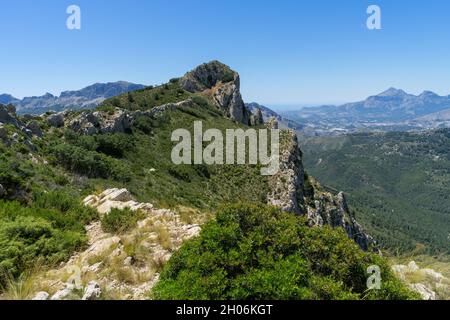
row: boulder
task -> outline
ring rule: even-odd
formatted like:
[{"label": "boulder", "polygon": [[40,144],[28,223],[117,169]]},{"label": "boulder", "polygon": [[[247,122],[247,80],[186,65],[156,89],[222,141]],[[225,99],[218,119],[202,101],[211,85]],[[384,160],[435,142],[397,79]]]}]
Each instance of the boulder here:
[{"label": "boulder", "polygon": [[55,293],[51,298],[51,300],[66,300],[70,298],[73,294],[72,290],[68,288],[67,288],[60,290]]},{"label": "boulder", "polygon": [[41,128],[39,124],[36,120],[32,120],[26,127],[26,129],[30,131],[32,135],[34,135],[38,137],[42,137],[43,135],[42,129]]},{"label": "boulder", "polygon": [[418,270],[421,268],[419,268],[415,262],[416,261],[411,261],[408,265],[409,270],[407,271],[412,272],[420,271]]},{"label": "boulder", "polygon": [[94,243],[85,251],[84,258],[85,261],[88,261],[90,258],[99,256],[103,253],[110,249],[114,246],[118,246],[121,242],[120,238],[116,236],[99,240]]},{"label": "boulder", "polygon": [[92,282],[89,282],[84,292],[84,294],[82,298],[82,300],[94,300],[99,299],[102,293],[100,285],[95,281],[90,281]]},{"label": "boulder", "polygon": [[48,300],[49,296],[49,294],[47,292],[41,291],[42,292],[38,292],[32,300]]},{"label": "boulder", "polygon": [[6,124],[10,124],[18,128],[21,127],[21,126],[19,122],[15,116],[13,112],[9,112],[11,111],[10,108],[0,104],[0,123]]},{"label": "boulder", "polygon": [[65,114],[64,112],[60,112],[60,113],[53,114],[47,117],[47,122],[50,126],[58,128],[63,127],[65,122]]},{"label": "boulder", "polygon": [[412,289],[417,292],[421,295],[423,300],[436,300],[436,293],[430,289],[425,285],[421,283],[415,283],[417,284],[412,284],[410,285],[411,289]]},{"label": "boulder", "polygon": [[263,125],[264,124],[264,120],[262,112],[260,108],[256,108],[256,109],[252,115],[251,114],[250,124],[253,126]]}]

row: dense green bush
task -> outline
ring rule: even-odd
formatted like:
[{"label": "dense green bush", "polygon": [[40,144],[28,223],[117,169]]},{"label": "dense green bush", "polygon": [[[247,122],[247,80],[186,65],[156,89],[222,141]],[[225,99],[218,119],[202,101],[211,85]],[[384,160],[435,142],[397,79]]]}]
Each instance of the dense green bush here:
[{"label": "dense green bush", "polygon": [[[4,191],[3,198],[9,198],[13,196],[17,191],[22,189],[26,189],[26,179],[30,178],[30,173],[23,169],[19,162],[12,161],[4,156],[5,155],[0,155],[0,183],[5,190]],[[0,198],[2,198],[1,194]]]},{"label": "dense green bush", "polygon": [[107,134],[99,135],[95,136],[96,140],[98,144],[96,151],[115,157],[123,157],[126,151],[131,150],[134,146],[133,141],[130,135],[117,133],[115,134]]},{"label": "dense green bush", "polygon": [[89,151],[96,151],[114,157],[120,158],[124,156],[127,151],[132,150],[134,144],[132,139],[129,138],[132,136],[125,134],[121,133],[107,134],[100,134],[92,136],[86,135],[80,135],[76,133],[71,130],[65,130],[64,135],[66,141],[75,146],[80,147]]},{"label": "dense green bush", "polygon": [[103,216],[101,220],[102,228],[105,232],[116,233],[120,233],[125,232],[133,228],[136,224],[143,216],[142,212],[138,211],[133,211],[129,209],[120,210],[118,209],[112,209],[111,212]]},{"label": "dense green bush", "polygon": [[[153,294],[156,299],[343,299],[400,299],[417,298],[408,290],[392,274],[384,260],[376,255],[362,252],[342,231],[329,228],[309,228],[305,218],[282,212],[272,207],[249,205],[235,205],[226,207],[218,212],[216,220],[207,224],[199,237],[187,243],[172,257],[161,276],[161,280],[154,289]],[[367,268],[372,265],[379,265],[382,271],[382,290],[367,291],[366,282],[368,277]]]},{"label": "dense green bush", "polygon": [[2,282],[2,276],[15,277],[38,264],[50,265],[67,260],[74,251],[80,249],[87,241],[84,226],[97,217],[96,211],[80,204],[78,199],[68,194],[57,192],[50,192],[35,195],[36,199],[31,206],[26,207],[16,202],[0,202],[0,286]]},{"label": "dense green bush", "polygon": [[55,158],[57,163],[70,171],[93,178],[102,178],[107,179],[109,178],[121,181],[129,181],[129,174],[122,163],[118,160],[114,159],[96,151],[89,151],[81,147],[67,144],[60,144],[53,147],[51,151]]}]

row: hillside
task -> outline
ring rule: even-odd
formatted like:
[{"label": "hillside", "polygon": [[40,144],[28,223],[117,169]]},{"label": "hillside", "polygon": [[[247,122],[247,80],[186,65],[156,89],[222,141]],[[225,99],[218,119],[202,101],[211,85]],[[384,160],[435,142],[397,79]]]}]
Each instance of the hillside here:
[{"label": "hillside", "polygon": [[308,171],[317,177],[321,183],[347,193],[351,207],[357,211],[357,218],[370,233],[387,249],[393,253],[410,254],[430,253],[435,254],[449,254],[450,214],[450,199],[448,193],[450,186],[450,129],[444,129],[425,133],[416,133],[356,134],[332,138],[328,137],[305,139],[302,143],[305,156],[305,165]]},{"label": "hillside", "polygon": [[[174,165],[171,159],[173,131],[181,127],[193,133],[193,122],[201,120],[205,129],[214,128],[220,130],[274,127],[276,123],[262,124],[261,117],[250,114],[241,97],[239,75],[221,62],[213,61],[161,86],[141,89],[106,100],[95,110],[67,111],[36,116],[17,116],[13,107],[0,106],[0,227],[0,267],[3,275],[0,281],[3,298],[69,299],[140,299],[152,296],[151,290],[163,271],[162,281],[168,280],[173,265],[165,263],[180,249],[177,261],[191,250],[192,242],[186,240],[200,234],[200,239],[208,238],[206,250],[211,250],[211,257],[222,252],[220,246],[235,243],[227,248],[227,265],[212,265],[213,274],[206,274],[206,280],[214,282],[216,274],[236,276],[238,249],[244,252],[254,246],[256,251],[249,265],[259,266],[264,285],[247,289],[259,291],[259,298],[274,297],[269,289],[278,281],[273,276],[280,266],[299,276],[294,284],[303,288],[284,297],[292,299],[310,298],[325,299],[399,299],[418,298],[397,280],[387,267],[386,261],[371,251],[376,249],[373,238],[364,231],[348,207],[344,193],[333,196],[304,171],[301,152],[294,131],[282,131],[280,137],[280,170],[273,176],[261,176],[261,165]],[[387,280],[379,291],[368,294],[366,288],[367,268],[375,263],[381,267]],[[234,298],[252,298],[244,293],[247,283],[235,282]],[[267,238],[267,224],[284,231],[287,226],[291,232],[278,234],[276,239]],[[185,257],[188,264],[205,256],[194,255]],[[79,270],[79,277],[72,283],[72,270]],[[214,227],[214,218],[218,212],[219,228]],[[257,214],[267,217],[268,221],[261,221]],[[243,219],[237,230],[236,218]],[[311,243],[308,251],[301,243]],[[333,294],[327,294],[328,288],[333,288]],[[205,221],[204,231],[198,231]]]}]

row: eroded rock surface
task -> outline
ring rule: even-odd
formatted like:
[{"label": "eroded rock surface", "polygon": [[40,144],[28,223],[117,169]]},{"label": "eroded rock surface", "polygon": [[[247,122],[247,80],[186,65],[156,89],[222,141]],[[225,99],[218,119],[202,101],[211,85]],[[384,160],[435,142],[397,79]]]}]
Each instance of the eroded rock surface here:
[{"label": "eroded rock surface", "polygon": [[98,195],[91,195],[84,200],[84,204],[97,209],[101,215],[108,214],[112,208],[138,210],[145,213],[146,217],[139,221],[134,229],[128,232],[116,235],[104,232],[99,221],[95,222],[85,227],[89,241],[87,249],[75,255],[66,263],[58,269],[48,271],[42,277],[41,287],[52,288],[52,292],[46,292],[48,296],[41,292],[35,297],[56,300],[78,299],[93,300],[102,298],[139,300],[148,298],[149,292],[159,278],[159,273],[164,265],[186,240],[196,237],[202,229],[199,224],[186,223],[177,212],[165,209],[155,209],[152,204],[136,202],[127,189],[109,189]]},{"label": "eroded rock surface", "polygon": [[[345,196],[342,192],[337,195],[322,190],[323,188],[316,181],[305,174],[302,159],[302,155],[295,132],[290,130],[284,130],[280,132],[280,169],[278,173],[273,176],[269,177],[269,181],[270,191],[268,195],[268,203],[278,207],[285,211],[301,215],[306,215],[311,226],[320,226],[329,225],[335,228],[343,228],[351,239],[352,239],[364,250],[376,249],[376,244],[374,240],[370,235],[366,234],[349,209],[347,203]],[[268,126],[277,127],[273,122],[267,124]]]},{"label": "eroded rock surface", "polygon": [[217,107],[224,112],[227,117],[234,121],[248,125],[250,124],[251,112],[246,108],[240,92],[240,78],[238,73],[232,70],[227,66],[217,61],[212,61],[201,65],[186,74],[180,81],[182,88],[191,93],[208,92],[212,97]]},{"label": "eroded rock surface", "polygon": [[450,280],[442,274],[430,268],[420,268],[416,262],[412,261],[405,265],[393,265],[392,269],[397,276],[404,282],[409,285],[410,288],[419,293],[424,300],[431,300],[450,299]]}]

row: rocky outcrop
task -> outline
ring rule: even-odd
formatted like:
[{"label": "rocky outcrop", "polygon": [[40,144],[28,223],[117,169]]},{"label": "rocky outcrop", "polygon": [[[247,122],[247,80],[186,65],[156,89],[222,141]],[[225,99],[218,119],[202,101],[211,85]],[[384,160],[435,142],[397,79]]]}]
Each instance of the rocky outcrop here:
[{"label": "rocky outcrop", "polygon": [[[277,174],[269,177],[269,186],[268,203],[278,207],[285,211],[307,216],[310,225],[319,227],[327,225],[337,228],[343,228],[351,239],[352,239],[364,250],[376,249],[376,244],[373,238],[365,233],[349,209],[347,203],[345,196],[342,192],[337,195],[322,191],[320,185],[310,177],[306,176],[303,166],[302,155],[299,145],[297,136],[294,131],[288,130],[284,130],[280,132],[280,169]],[[271,127],[276,127],[275,118],[273,123],[266,124]],[[309,190],[305,190],[308,184]]]},{"label": "rocky outcrop", "polygon": [[84,111],[72,118],[68,117],[63,121],[63,125],[64,125],[78,133],[86,135],[113,133],[125,133],[130,131],[136,119],[143,117],[158,118],[166,111],[186,108],[194,105],[192,101],[193,100],[190,99],[176,103],[171,103],[160,106],[147,111],[130,111],[118,108],[115,109],[114,112],[100,111]]},{"label": "rocky outcrop", "polygon": [[376,250],[376,243],[372,237],[364,232],[363,228],[356,220],[353,214],[349,209],[347,203],[344,193],[340,192],[337,196],[327,192],[317,192],[313,201],[313,205],[308,205],[306,209],[307,211],[307,216],[311,226],[321,226],[328,225],[337,228],[343,228],[346,232],[350,239],[352,239],[365,251],[372,249]]},{"label": "rocky outcrop", "polygon": [[[19,133],[25,134],[24,139],[20,140],[31,149],[35,149],[29,138],[33,136],[42,137],[43,133],[38,123],[34,120],[30,121],[26,125],[23,120],[24,119],[19,119],[16,114],[16,108],[12,105],[7,106],[0,104],[0,140],[4,143],[9,146],[13,142],[18,142],[20,137]],[[12,127],[14,130],[9,130],[6,128],[7,126]]]},{"label": "rocky outcrop", "polygon": [[49,115],[46,120],[49,125],[56,128],[59,128],[64,126],[65,117],[67,114],[66,110],[65,112],[61,112],[54,114]]},{"label": "rocky outcrop", "polygon": [[[98,195],[92,195],[85,198],[83,203],[98,210],[101,216],[109,213],[112,208],[122,209],[127,208],[142,213],[143,217],[137,224],[135,228],[125,233],[117,234],[104,233],[100,221],[94,222],[86,227],[89,244],[87,249],[74,255],[70,260],[58,269],[48,271],[41,277],[43,282],[37,286],[43,288],[52,288],[52,292],[40,292],[34,298],[57,300],[93,300],[104,298],[139,300],[146,299],[149,292],[159,279],[159,272],[172,255],[187,240],[197,236],[201,229],[199,224],[186,223],[177,212],[165,209],[155,209],[151,203],[141,203],[133,199],[131,193],[125,189],[109,189]],[[77,277],[75,283],[66,283],[67,274],[74,272]]]},{"label": "rocky outcrop", "polygon": [[83,294],[82,300],[96,300],[100,298],[102,293],[100,285],[95,281],[90,281],[92,282],[89,282],[84,292],[84,296]]},{"label": "rocky outcrop", "polygon": [[144,210],[149,211],[153,209],[153,205],[148,203],[142,203],[135,201],[132,197],[130,192],[126,189],[108,189],[98,196],[94,195],[89,196],[83,200],[84,205],[89,206],[96,208],[100,215],[108,214],[112,209],[117,209],[122,210],[127,208],[133,211]]},{"label": "rocky outcrop", "polygon": [[254,112],[253,111],[250,120],[250,124],[253,126],[263,125],[264,124],[264,120],[263,115],[261,109],[257,108],[256,108]]},{"label": "rocky outcrop", "polygon": [[24,126],[19,122],[15,116],[15,109],[10,106],[5,106],[0,104],[0,123],[5,124],[9,124],[19,128]]},{"label": "rocky outcrop", "polygon": [[240,91],[240,79],[239,74],[232,70],[227,66],[217,61],[212,62],[201,65],[190,72],[180,79],[180,83],[183,89],[191,93],[208,92],[211,96],[217,107],[229,118],[234,121],[248,125],[250,124],[250,119],[251,113],[245,106]]},{"label": "rocky outcrop", "polygon": [[393,265],[392,269],[396,275],[412,289],[421,295],[422,299],[427,300],[433,300],[450,299],[450,279],[446,277],[442,274],[430,268],[420,268],[414,260],[405,265]]},{"label": "rocky outcrop", "polygon": [[279,158],[280,167],[277,174],[269,177],[270,191],[268,195],[268,203],[278,207],[285,211],[300,214],[305,213],[304,206],[303,186],[304,180],[304,171],[301,152],[298,143],[298,139],[293,131],[281,131],[280,134],[280,160]]}]

